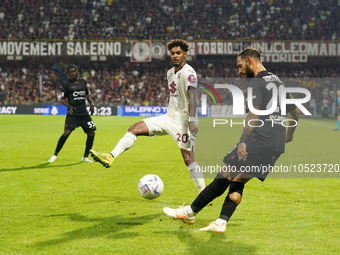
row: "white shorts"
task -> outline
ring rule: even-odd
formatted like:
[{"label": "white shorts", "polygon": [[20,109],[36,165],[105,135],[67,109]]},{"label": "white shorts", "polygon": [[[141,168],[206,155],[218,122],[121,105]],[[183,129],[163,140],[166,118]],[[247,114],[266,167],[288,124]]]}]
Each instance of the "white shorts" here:
[{"label": "white shorts", "polygon": [[190,133],[188,125],[188,121],[184,121],[176,119],[171,118],[166,114],[160,116],[148,118],[143,120],[146,124],[148,128],[149,132],[149,136],[160,136],[169,134],[175,141],[181,149],[184,149],[189,151],[194,152],[195,148],[195,141],[196,137]]}]

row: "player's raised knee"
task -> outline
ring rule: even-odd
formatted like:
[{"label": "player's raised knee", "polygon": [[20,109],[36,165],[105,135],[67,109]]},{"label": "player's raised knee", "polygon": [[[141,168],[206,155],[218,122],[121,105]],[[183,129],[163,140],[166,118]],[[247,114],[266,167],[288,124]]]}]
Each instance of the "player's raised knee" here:
[{"label": "player's raised knee", "polygon": [[139,121],[141,122],[136,123],[133,125],[129,127],[128,132],[129,132],[137,136],[140,135],[147,135],[149,134],[149,130],[145,122],[143,121]]},{"label": "player's raised knee", "polygon": [[138,134],[141,129],[140,125],[141,126],[140,122],[139,122],[137,123],[136,123],[129,127],[128,131],[136,135]]},{"label": "player's raised knee", "polygon": [[135,135],[136,127],[135,129],[135,124],[133,125],[128,128],[128,132],[134,133]]},{"label": "player's raised knee", "polygon": [[241,194],[237,192],[234,192],[230,194],[229,195],[230,200],[231,200],[237,204],[239,204],[241,202],[242,198]]}]

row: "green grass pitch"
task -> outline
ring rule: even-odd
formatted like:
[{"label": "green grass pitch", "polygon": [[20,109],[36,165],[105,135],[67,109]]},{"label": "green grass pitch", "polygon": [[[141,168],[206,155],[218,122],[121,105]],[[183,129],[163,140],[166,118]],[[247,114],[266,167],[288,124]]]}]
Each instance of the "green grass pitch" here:
[{"label": "green grass pitch", "polygon": [[[0,254],[171,254],[340,254],[340,202],[339,173],[331,173],[330,178],[268,178],[263,183],[256,179],[252,180],[246,185],[243,200],[232,217],[224,234],[210,233],[200,233],[199,229],[218,217],[225,196],[218,197],[212,206],[204,209],[200,212],[194,225],[189,226],[181,222],[168,219],[161,210],[165,206],[176,207],[184,201],[189,205],[197,195],[197,191],[184,164],[178,147],[169,136],[153,138],[140,137],[132,148],[117,158],[112,168],[106,169],[99,164],[81,163],[86,137],[80,128],[76,129],[67,141],[56,162],[48,164],[47,159],[52,156],[58,139],[63,132],[64,116],[0,115]],[[302,119],[299,123],[293,142],[286,145],[286,152],[276,164],[340,164],[339,150],[340,132],[334,131],[336,119]],[[212,119],[201,119],[199,125],[200,130],[197,140],[197,162],[203,164],[208,159],[221,163],[223,157],[238,141],[243,127],[230,128],[230,124],[212,128]],[[98,127],[93,148],[100,151],[111,151],[130,125],[142,119],[130,117],[106,117],[94,116],[94,121]],[[151,173],[159,175],[163,180],[165,187],[163,194],[155,200],[145,200],[138,194],[137,183],[141,177]],[[210,183],[213,179],[206,179],[206,184]]]}]

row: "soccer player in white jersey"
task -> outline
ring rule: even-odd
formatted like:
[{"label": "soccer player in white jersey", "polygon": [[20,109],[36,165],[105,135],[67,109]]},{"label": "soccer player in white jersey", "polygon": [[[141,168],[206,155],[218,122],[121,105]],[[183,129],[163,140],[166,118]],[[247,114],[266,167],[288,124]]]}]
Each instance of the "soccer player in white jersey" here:
[{"label": "soccer player in white jersey", "polygon": [[168,48],[173,66],[167,73],[167,77],[170,94],[170,99],[167,113],[163,115],[145,119],[129,127],[128,131],[121,139],[113,150],[109,153],[100,153],[93,150],[89,150],[91,155],[95,161],[100,163],[105,167],[111,167],[112,163],[118,156],[131,147],[136,141],[138,136],[170,135],[175,140],[179,147],[184,161],[190,172],[190,175],[200,193],[205,187],[205,183],[201,169],[194,159],[195,139],[198,132],[197,124],[198,120],[196,115],[197,101],[196,91],[197,87],[197,78],[195,70],[188,64],[185,61],[186,56],[189,49],[189,45],[186,41],[179,39],[169,41]]}]

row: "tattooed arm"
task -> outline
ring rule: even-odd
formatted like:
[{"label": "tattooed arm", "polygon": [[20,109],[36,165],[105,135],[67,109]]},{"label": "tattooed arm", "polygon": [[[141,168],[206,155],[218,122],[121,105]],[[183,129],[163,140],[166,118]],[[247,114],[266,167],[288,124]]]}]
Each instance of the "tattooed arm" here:
[{"label": "tattooed arm", "polygon": [[253,120],[257,120],[259,117],[259,115],[253,114],[253,113],[249,111],[247,116],[245,120],[245,126],[241,137],[238,145],[237,154],[240,162],[241,160],[245,161],[247,158],[248,152],[247,154],[246,147],[246,142],[249,138],[249,137],[253,130],[256,125],[256,123],[252,123],[252,127],[248,125],[248,121]]}]

